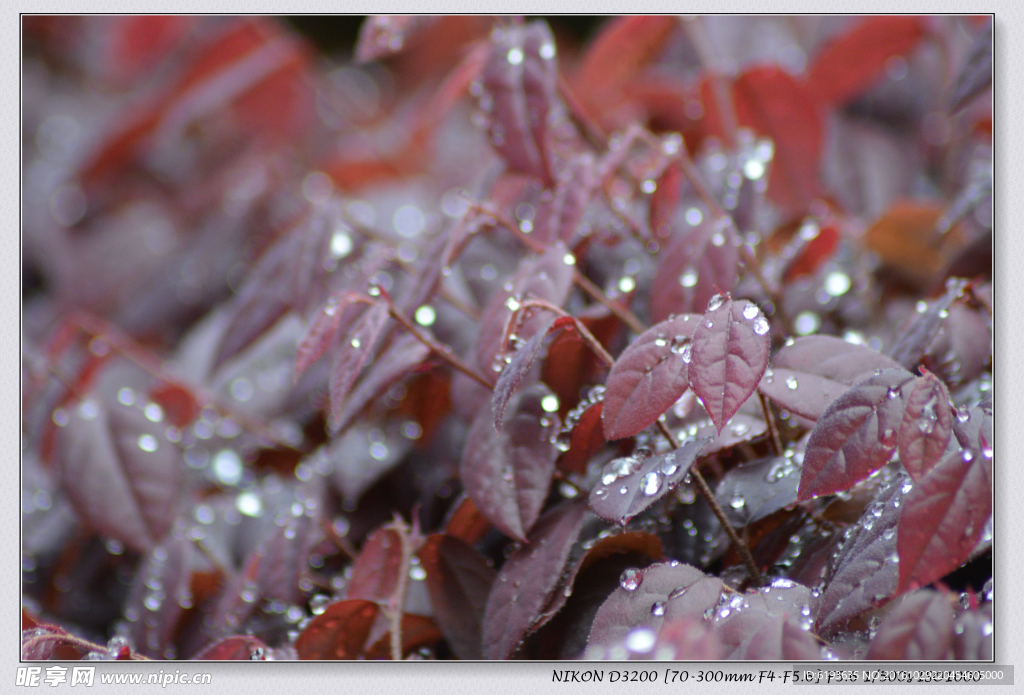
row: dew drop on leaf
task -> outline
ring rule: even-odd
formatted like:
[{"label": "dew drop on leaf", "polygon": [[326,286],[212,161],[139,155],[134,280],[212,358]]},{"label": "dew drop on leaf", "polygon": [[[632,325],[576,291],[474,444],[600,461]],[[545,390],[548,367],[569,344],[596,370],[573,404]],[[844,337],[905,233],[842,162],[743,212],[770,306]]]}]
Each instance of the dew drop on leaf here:
[{"label": "dew drop on leaf", "polygon": [[693,287],[697,284],[698,278],[698,273],[693,267],[686,267],[679,278],[680,285],[688,288]]},{"label": "dew drop on leaf", "polygon": [[791,375],[786,378],[786,384],[789,389],[794,390],[798,388],[798,384],[797,379]]},{"label": "dew drop on leaf", "polygon": [[760,313],[758,307],[752,303],[748,303],[744,308],[742,313],[744,318],[751,320],[757,317]]},{"label": "dew drop on leaf", "polygon": [[662,481],[661,475],[655,471],[651,471],[645,475],[641,482],[641,488],[644,494],[650,496],[656,494],[661,487]]},{"label": "dew drop on leaf", "polygon": [[652,605],[651,610],[651,615],[656,616],[663,616],[665,613],[665,601],[657,601]]},{"label": "dew drop on leaf", "polygon": [[620,586],[627,591],[635,591],[641,584],[643,580],[643,574],[640,570],[632,568],[627,568],[620,574]]},{"label": "dew drop on leaf", "polygon": [[708,312],[716,310],[721,307],[725,300],[725,296],[721,294],[715,294],[710,300],[707,307]]},{"label": "dew drop on leaf", "polygon": [[650,651],[653,647],[656,641],[656,636],[654,631],[647,627],[638,627],[630,631],[625,640],[626,646],[630,651],[641,653]]}]

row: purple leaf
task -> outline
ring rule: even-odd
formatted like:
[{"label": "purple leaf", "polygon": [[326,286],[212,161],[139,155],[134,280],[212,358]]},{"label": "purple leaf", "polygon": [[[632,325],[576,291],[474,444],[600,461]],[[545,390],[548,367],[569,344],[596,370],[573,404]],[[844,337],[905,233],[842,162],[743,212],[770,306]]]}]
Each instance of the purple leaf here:
[{"label": "purple leaf", "polygon": [[838,549],[828,580],[815,608],[817,628],[823,632],[829,631],[887,600],[896,594],[900,558],[896,549],[896,533],[901,511],[912,483],[907,476],[900,474],[894,478],[881,490],[856,524],[848,528]]},{"label": "purple leaf", "polygon": [[343,505],[351,508],[355,507],[364,493],[389,471],[401,462],[411,447],[411,443],[404,437],[398,437],[394,426],[383,428],[384,441],[380,440],[381,429],[368,424],[357,423],[341,435],[332,438],[330,442],[312,455],[312,465],[318,469],[322,463],[319,457],[327,457],[327,465],[331,470],[331,479],[341,496]]},{"label": "purple leaf", "polygon": [[734,226],[727,217],[715,219],[708,217],[696,225],[676,234],[661,256],[662,260],[652,287],[651,312],[654,320],[664,320],[673,314],[701,312],[717,293],[731,291],[736,283],[739,252]]},{"label": "purple leaf", "polygon": [[926,372],[924,376],[916,379],[909,396],[900,430],[898,447],[902,464],[916,482],[936,464],[946,451],[952,433],[952,418],[949,394],[944,384],[933,374]]},{"label": "purple leaf", "polygon": [[572,244],[577,230],[597,186],[594,157],[589,153],[584,153],[573,158],[567,162],[559,173],[557,183],[553,191],[542,192],[533,223],[532,237],[542,244],[547,246],[559,241],[568,246]]},{"label": "purple leaf", "polygon": [[932,368],[949,386],[954,387],[974,380],[986,370],[992,358],[992,330],[991,315],[985,310],[977,310],[963,304],[956,303],[951,306],[943,328],[930,345],[924,358]]},{"label": "purple leaf", "polygon": [[898,660],[929,661],[946,659],[952,645],[954,618],[950,597],[946,594],[927,590],[923,590],[907,596],[882,622],[872,640],[866,659],[894,661]]},{"label": "purple leaf", "polygon": [[483,659],[506,659],[512,656],[524,638],[531,630],[556,589],[572,548],[582,528],[587,509],[585,503],[579,500],[564,503],[541,517],[530,535],[530,540],[510,557],[502,567],[488,597],[483,620]]},{"label": "purple leaf", "polygon": [[629,568],[623,571],[619,585],[603,603],[594,617],[588,642],[588,651],[624,645],[632,630],[647,628],[655,636],[667,622],[684,618],[703,619],[704,612],[718,602],[723,583],[716,578],[710,578],[694,567],[673,561],[642,568]]},{"label": "purple leaf", "polygon": [[338,348],[331,369],[329,386],[330,400],[329,428],[336,432],[339,428],[345,405],[351,388],[374,348],[382,330],[389,317],[388,306],[383,303],[375,303],[366,310]]},{"label": "purple leaf", "polygon": [[[173,645],[179,621],[186,605],[193,603],[190,585],[192,574],[192,543],[182,533],[167,536],[163,543],[152,550],[140,566],[124,609],[128,627],[127,636],[137,650],[154,658],[173,658]],[[167,648],[172,647],[172,652],[168,653]]]},{"label": "purple leaf", "polygon": [[846,490],[887,463],[897,446],[898,432],[903,419],[906,385],[915,378],[903,369],[886,370],[859,382],[830,404],[811,432],[804,459],[798,499],[804,501],[816,497]]},{"label": "purple leaf", "polygon": [[[575,259],[562,244],[557,244],[539,257],[524,259],[506,286],[493,295],[482,315],[476,343],[476,353],[477,363],[484,375],[496,379],[504,365],[500,357],[502,343],[508,323],[514,310],[509,306],[517,306],[525,299],[534,298],[543,299],[559,307],[565,301],[572,286],[575,266]],[[528,340],[540,330],[546,318],[540,314],[548,312],[534,311],[532,316],[525,319],[515,333],[520,340]]]},{"label": "purple leaf", "polygon": [[295,374],[296,380],[328,350],[338,332],[343,330],[363,312],[364,307],[357,306],[364,297],[354,292],[344,291],[330,297],[323,308],[316,315],[297,347]]},{"label": "purple leaf", "polygon": [[743,301],[734,302],[729,295],[717,295],[709,302],[708,309],[693,335],[690,381],[693,391],[700,399],[719,432],[755,390],[768,364],[769,350],[769,324],[759,308],[751,302]]},{"label": "purple leaf", "polygon": [[366,18],[360,28],[359,35],[354,52],[356,63],[365,63],[394,55],[403,51],[411,37],[433,25],[439,17],[424,15],[373,15]]},{"label": "purple leaf", "polygon": [[967,105],[972,99],[991,86],[992,78],[992,32],[993,22],[989,19],[984,27],[973,40],[970,53],[955,82],[950,99],[950,111],[955,112]]},{"label": "purple leaf", "polygon": [[610,440],[633,436],[652,424],[679,399],[689,386],[689,366],[693,347],[691,341],[701,319],[698,315],[688,314],[664,321],[648,329],[627,347],[613,365],[607,379],[602,419],[605,437]]},{"label": "purple leaf", "polygon": [[544,400],[552,394],[545,385],[538,383],[515,395],[511,406],[513,414],[500,433],[495,430],[491,414],[483,409],[475,419],[466,438],[460,470],[463,485],[480,512],[506,535],[524,541],[541,511],[549,489],[557,452],[552,439],[558,428],[557,415],[544,410]]},{"label": "purple leaf", "polygon": [[954,433],[962,448],[977,451],[992,447],[993,441],[993,417],[992,402],[989,400],[971,408],[964,406],[958,408],[952,424]]},{"label": "purple leaf", "polygon": [[402,560],[402,549],[399,535],[395,530],[387,528],[379,528],[368,536],[352,567],[352,574],[346,586],[345,599],[362,599],[379,602],[387,602],[394,594],[399,578],[399,570]]},{"label": "purple leaf", "polygon": [[788,457],[771,457],[746,463],[728,471],[718,485],[715,495],[727,518],[734,527],[741,528],[795,503],[800,467]]},{"label": "purple leaf", "polygon": [[752,607],[746,610],[738,611],[716,625],[715,633],[722,644],[723,658],[729,660],[793,661],[816,660],[821,658],[820,644],[810,632],[801,628],[796,619],[767,613]]},{"label": "purple leaf", "polygon": [[897,362],[907,369],[914,369],[918,364],[938,334],[954,301],[962,296],[966,281],[951,279],[947,282],[947,291],[942,297],[930,304],[923,301],[918,302],[917,313],[913,315],[907,325],[900,330],[899,336],[889,351],[889,355]]},{"label": "purple leaf", "polygon": [[671,491],[685,479],[691,466],[709,440],[687,440],[680,448],[662,455],[644,457],[636,454],[611,461],[602,470],[601,484],[593,489],[589,498],[590,507],[601,518],[622,525]]},{"label": "purple leaf", "polygon": [[410,334],[404,333],[393,342],[391,346],[373,362],[361,380],[351,392],[337,418],[338,431],[343,431],[362,410],[382,395],[397,381],[413,371],[429,357],[430,349]]},{"label": "purple leaf", "polygon": [[165,437],[166,425],[150,421],[139,407],[114,403],[109,407],[94,396],[87,396],[71,409],[68,423],[57,430],[54,453],[55,467],[62,486],[78,515],[103,535],[116,539],[137,552],[146,553],[162,539],[169,529],[176,514],[182,480],[180,448]]},{"label": "purple leaf", "polygon": [[958,660],[981,661],[991,661],[993,657],[993,640],[992,603],[986,603],[977,610],[968,611],[958,616],[954,625],[953,650],[953,658]]},{"label": "purple leaf", "polygon": [[869,348],[829,336],[816,335],[799,338],[781,349],[773,359],[771,369],[767,370],[758,387],[761,392],[787,410],[810,420],[818,420],[830,404],[858,379],[871,374],[876,370],[899,368],[899,364]]},{"label": "purple leaf", "polygon": [[991,450],[981,452],[965,449],[949,453],[917,482],[907,498],[900,521],[898,537],[900,590],[924,586],[942,577],[958,567],[970,557],[992,512],[992,496],[993,486]]},{"label": "purple leaf", "polygon": [[488,133],[490,142],[506,161],[510,169],[542,180],[547,188],[553,185],[547,143],[549,115],[557,102],[557,72],[555,43],[546,22],[538,21],[524,26],[511,26],[495,29],[491,36],[492,48],[483,71],[483,92],[480,99],[480,109],[488,115]]},{"label": "purple leaf", "polygon": [[489,563],[470,546],[456,537],[442,534],[435,534],[428,537],[418,554],[426,574],[425,582],[437,623],[457,657],[464,660],[478,660],[482,658],[481,647],[482,622],[488,596],[497,574]]},{"label": "purple leaf", "polygon": [[543,323],[535,335],[511,355],[508,362],[503,369],[497,381],[492,398],[492,409],[495,429],[500,431],[507,404],[517,386],[527,374],[540,352],[545,338],[552,330],[558,319],[552,318]]}]

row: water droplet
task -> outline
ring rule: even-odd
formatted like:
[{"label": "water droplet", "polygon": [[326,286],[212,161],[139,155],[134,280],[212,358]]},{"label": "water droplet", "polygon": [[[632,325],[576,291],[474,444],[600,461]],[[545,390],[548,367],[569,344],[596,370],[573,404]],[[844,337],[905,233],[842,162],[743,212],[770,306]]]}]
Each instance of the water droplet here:
[{"label": "water droplet", "polygon": [[607,472],[602,475],[601,482],[605,485],[610,485],[616,481],[619,477],[616,473],[612,472]]},{"label": "water droplet", "polygon": [[624,495],[627,494],[628,490],[629,489],[625,486],[621,486],[619,490],[620,495]]},{"label": "water droplet", "polygon": [[809,335],[814,333],[821,327],[821,319],[815,312],[802,312],[794,318],[794,329],[797,334],[803,336]]},{"label": "water droplet", "polygon": [[684,287],[690,288],[696,286],[698,279],[698,271],[692,267],[686,267],[679,277],[679,284]]},{"label": "water droplet", "polygon": [[545,42],[539,49],[539,54],[544,60],[549,60],[555,57],[556,53],[556,48],[554,44],[549,42]]},{"label": "water droplet", "polygon": [[824,284],[824,288],[828,295],[835,297],[845,294],[851,288],[851,282],[849,277],[844,273],[836,271],[826,276]]},{"label": "water droplet", "polygon": [[662,482],[661,475],[655,471],[651,471],[644,476],[641,483],[641,488],[644,494],[650,496],[656,494],[661,487]]},{"label": "water droplet", "polygon": [[607,496],[608,492],[607,488],[601,487],[596,489],[594,493],[596,497],[601,498]]},{"label": "water droplet", "polygon": [[744,498],[740,495],[736,495],[731,499],[730,503],[730,507],[734,509],[738,510],[744,507],[746,503]]},{"label": "water droplet", "polygon": [[522,50],[518,47],[514,47],[508,51],[507,55],[507,59],[510,64],[514,65],[518,65],[522,63],[524,59],[524,55]]},{"label": "water droplet", "polygon": [[957,419],[960,423],[965,423],[970,419],[970,414],[966,406],[962,406],[957,409],[956,413]]},{"label": "water droplet", "polygon": [[766,318],[762,316],[759,316],[754,323],[753,329],[756,334],[760,335],[764,335],[768,333],[769,329],[769,324]]},{"label": "water droplet", "polygon": [[726,298],[723,294],[716,294],[710,300],[707,307],[707,311],[714,311],[721,307],[724,302],[725,302]]},{"label": "water droplet", "polygon": [[162,408],[157,403],[148,403],[144,408],[143,412],[146,419],[152,422],[157,423],[161,422],[164,416]]},{"label": "water droplet", "polygon": [[744,318],[750,320],[754,319],[758,316],[760,312],[757,306],[749,302],[744,308],[742,313]]},{"label": "water droplet", "polygon": [[786,378],[786,384],[789,389],[794,390],[798,389],[798,383],[796,378],[792,374]]},{"label": "water droplet", "polygon": [[417,323],[423,326],[430,326],[436,321],[436,311],[429,305],[424,305],[417,308],[414,316]]},{"label": "water droplet", "polygon": [[974,456],[973,452],[969,450],[963,450],[961,454],[962,461],[965,463],[969,463],[973,460]]},{"label": "water droplet", "polygon": [[887,396],[889,400],[894,400],[900,396],[901,392],[899,388],[895,387],[890,387],[887,392]]},{"label": "water droplet", "polygon": [[643,574],[639,569],[629,568],[623,571],[620,576],[620,586],[627,591],[635,591],[641,584],[643,580]]},{"label": "water droplet", "polygon": [[509,310],[513,311],[517,311],[520,307],[520,303],[517,298],[513,297],[509,297],[506,301],[506,306]]},{"label": "water droplet", "polygon": [[654,631],[647,627],[638,627],[630,631],[627,636],[625,642],[627,648],[633,652],[642,653],[650,651],[653,647],[656,641],[656,636]]},{"label": "water droplet", "polygon": [[651,194],[655,192],[657,188],[657,185],[655,181],[650,179],[648,179],[641,182],[640,188],[643,193],[647,194]]},{"label": "water droplet", "polygon": [[651,610],[651,615],[656,616],[663,616],[665,613],[665,607],[666,605],[664,601],[657,601],[652,605]]},{"label": "water droplet", "polygon": [[563,257],[564,264],[569,265],[575,265],[576,259],[574,255],[570,254],[565,254]]},{"label": "water droplet", "polygon": [[674,456],[666,457],[661,464],[659,468],[660,472],[666,476],[672,476],[679,468],[679,467],[675,460]]},{"label": "water droplet", "polygon": [[138,445],[141,450],[147,452],[155,452],[158,447],[158,443],[155,437],[149,434],[143,434],[138,439]]}]

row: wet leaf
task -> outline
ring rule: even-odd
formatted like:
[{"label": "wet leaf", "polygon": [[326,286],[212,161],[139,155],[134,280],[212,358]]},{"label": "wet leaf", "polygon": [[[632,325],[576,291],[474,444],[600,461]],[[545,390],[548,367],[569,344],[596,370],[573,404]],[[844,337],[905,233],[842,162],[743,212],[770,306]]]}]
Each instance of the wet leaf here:
[{"label": "wet leaf", "polygon": [[817,615],[816,628],[824,634],[884,602],[896,594],[900,560],[896,547],[897,524],[912,483],[906,475],[897,475],[878,494],[855,525],[848,527],[838,548],[823,592],[813,609]]},{"label": "wet leaf", "polygon": [[973,40],[970,53],[955,82],[950,98],[950,111],[955,112],[967,105],[973,98],[979,95],[991,86],[992,80],[992,35],[993,23],[990,19]]},{"label": "wet leaf", "polygon": [[168,538],[152,550],[140,566],[124,609],[128,627],[126,635],[137,650],[153,658],[164,658],[167,648],[173,644],[181,614],[194,603],[190,586],[192,574],[192,543],[182,534]]},{"label": "wet leaf", "polygon": [[544,322],[534,336],[511,354],[509,362],[504,366],[495,386],[492,398],[492,408],[495,429],[500,432],[505,409],[513,393],[518,385],[526,376],[542,349],[544,340],[553,329],[558,318],[550,318]]},{"label": "wet leaf", "polygon": [[376,302],[367,309],[345,337],[335,354],[331,369],[329,386],[330,400],[330,409],[329,426],[332,431],[337,431],[341,423],[341,418],[352,386],[372,352],[389,317],[389,311],[386,304]]},{"label": "wet leaf", "polygon": [[590,154],[585,153],[571,159],[558,174],[554,190],[543,192],[534,217],[532,237],[545,246],[560,241],[567,246],[571,245],[591,199],[595,193],[597,186],[594,157]]},{"label": "wet leaf", "polygon": [[882,79],[888,61],[895,57],[908,55],[914,50],[925,34],[924,20],[920,17],[902,16],[876,16],[855,19],[852,27],[828,43],[814,59],[807,78],[809,90],[826,104],[841,105]]},{"label": "wet leaf", "polygon": [[685,314],[659,323],[644,332],[626,348],[616,361],[607,377],[602,420],[605,437],[610,440],[633,436],[652,424],[679,399],[689,386],[689,366],[693,348],[691,340],[700,320],[699,315]]},{"label": "wet leaf", "polygon": [[[558,465],[563,471],[582,474],[590,459],[606,441],[604,436],[602,423],[603,401],[598,401],[587,406],[573,426],[567,442],[569,448],[558,460]],[[558,437],[562,438],[565,434],[561,433]]]},{"label": "wet leaf", "polygon": [[722,644],[723,658],[729,660],[779,660],[793,661],[816,660],[821,658],[820,644],[810,632],[801,628],[796,620],[779,615],[773,615],[749,608],[717,624],[715,632]]},{"label": "wet leaf", "polygon": [[953,431],[962,448],[977,451],[992,447],[994,442],[992,401],[969,408],[963,406],[957,410],[957,414],[953,421]]},{"label": "wet leaf", "polygon": [[557,451],[552,440],[558,426],[556,414],[547,412],[543,406],[544,399],[551,394],[545,385],[538,383],[515,395],[511,404],[511,416],[500,433],[495,430],[491,414],[483,409],[475,419],[467,436],[460,468],[460,475],[466,490],[482,514],[504,533],[523,542],[541,511],[551,483]]},{"label": "wet leaf", "polygon": [[437,21],[438,17],[421,15],[373,15],[366,18],[361,26],[354,52],[356,62],[362,63],[379,60],[401,52],[415,35]]},{"label": "wet leaf", "polygon": [[356,506],[365,492],[403,460],[411,448],[411,443],[406,438],[397,436],[395,425],[382,430],[369,423],[356,423],[343,434],[335,437],[326,445],[312,455],[309,462],[319,468],[322,456],[328,460],[327,466],[331,469],[331,481],[341,495],[343,504],[352,507]]},{"label": "wet leaf", "polygon": [[21,643],[21,659],[25,661],[52,660],[79,660],[86,656],[85,650],[72,642],[71,634],[54,625],[41,625],[34,628],[22,630]]},{"label": "wet leaf", "polygon": [[984,604],[979,610],[966,612],[957,617],[954,625],[953,648],[953,658],[961,660],[991,661],[993,657],[993,638],[992,603]]},{"label": "wet leaf", "polygon": [[[435,645],[445,637],[432,618],[406,612],[402,617],[401,625],[402,651],[403,657],[416,650]],[[363,658],[370,660],[391,659],[391,632],[387,631],[367,649]]]},{"label": "wet leaf", "polygon": [[899,564],[899,586],[901,590],[924,586],[944,576],[967,560],[976,546],[992,512],[992,494],[993,486],[991,448],[985,452],[966,449],[949,453],[917,482],[908,497],[901,517],[898,536]]},{"label": "wet leaf", "polygon": [[914,369],[938,334],[949,313],[952,302],[961,295],[963,285],[956,281],[952,281],[946,293],[936,301],[929,304],[923,301],[918,303],[917,312],[903,329],[889,351],[892,358],[908,369]]},{"label": "wet leaf", "polygon": [[693,391],[700,399],[719,432],[755,390],[768,364],[769,348],[769,323],[757,305],[747,301],[733,301],[729,295],[718,295],[708,304],[708,309],[693,335],[690,381]]},{"label": "wet leaf", "polygon": [[250,635],[239,635],[224,638],[206,647],[200,653],[193,657],[194,660],[229,661],[262,660],[268,649],[266,644],[258,638]]},{"label": "wet leaf", "polygon": [[563,503],[540,518],[531,533],[529,541],[511,556],[502,567],[488,597],[483,620],[483,659],[505,659],[512,656],[536,622],[556,589],[574,543],[579,535],[587,510],[586,504],[581,500]]},{"label": "wet leaf", "polygon": [[352,574],[346,586],[346,599],[361,599],[386,603],[394,595],[397,585],[402,558],[401,542],[397,532],[387,528],[379,528],[369,535],[352,567]]},{"label": "wet leaf", "polygon": [[443,527],[446,534],[452,536],[469,544],[475,544],[491,528],[491,524],[477,509],[471,498],[463,494],[452,507]]},{"label": "wet leaf", "polygon": [[329,349],[339,331],[343,331],[366,310],[361,305],[365,299],[355,292],[343,291],[329,298],[323,308],[312,321],[306,333],[298,344],[295,369],[296,380]]},{"label": "wet leaf", "polygon": [[299,635],[294,644],[298,657],[303,660],[357,660],[362,654],[365,644],[379,611],[377,604],[371,601],[356,599],[340,601],[330,604],[321,615],[315,616]]},{"label": "wet leaf", "polygon": [[910,392],[900,430],[898,447],[902,464],[913,479],[917,482],[936,464],[946,451],[952,432],[952,417],[949,393],[942,381],[928,371],[924,376],[917,378]]},{"label": "wet leaf", "polygon": [[737,528],[742,528],[796,502],[796,496],[800,467],[792,459],[785,457],[772,457],[745,463],[727,472],[718,486],[715,495],[730,523]]},{"label": "wet leaf", "polygon": [[672,621],[666,621],[659,633],[657,641],[653,650],[654,658],[685,661],[707,661],[720,660],[723,654],[721,646],[715,633],[700,619],[683,618]]},{"label": "wet leaf", "polygon": [[651,313],[656,320],[663,320],[674,314],[703,312],[712,298],[718,293],[732,291],[738,276],[739,249],[736,243],[735,229],[728,217],[714,218],[708,216],[695,226],[687,225],[685,229],[675,234],[661,255],[661,260],[651,293]]},{"label": "wet leaf", "polygon": [[909,382],[915,378],[903,369],[893,369],[861,380],[830,404],[813,429],[807,445],[799,489],[799,501],[805,501],[815,497],[846,490],[886,464],[897,447],[899,429],[903,419]]},{"label": "wet leaf", "polygon": [[456,537],[442,534],[435,534],[428,537],[418,554],[426,574],[426,585],[436,621],[456,656],[464,660],[478,660],[482,658],[481,646],[482,622],[485,607],[496,573],[489,563],[470,546]]},{"label": "wet leaf", "polygon": [[819,420],[829,405],[859,379],[879,370],[898,369],[899,364],[875,351],[831,336],[816,335],[798,338],[791,344],[783,347],[772,360],[772,366],[761,379],[758,389],[785,409],[812,420]]},{"label": "wet leaf", "polygon": [[87,396],[70,409],[69,423],[57,431],[53,460],[61,484],[78,515],[105,536],[116,539],[137,552],[146,553],[167,534],[176,513],[182,480],[180,448],[165,438],[165,426],[147,419],[140,408],[115,403],[108,405],[95,396]]},{"label": "wet leaf", "polygon": [[506,161],[511,170],[541,179],[547,188],[553,185],[547,142],[549,117],[557,102],[556,84],[557,72],[555,41],[546,23],[539,21],[521,26],[509,26],[497,29],[491,35],[492,48],[483,71],[483,93],[481,97],[481,108],[488,116],[488,133],[490,142]]},{"label": "wet leaf", "polygon": [[907,596],[882,622],[870,645],[866,658],[876,660],[900,660],[923,661],[946,659],[952,645],[954,616],[949,595],[925,589]]},{"label": "wet leaf", "polygon": [[684,481],[691,466],[709,440],[687,440],[680,448],[662,455],[644,457],[636,454],[609,462],[602,470],[601,483],[592,490],[589,499],[590,508],[603,519],[622,525],[661,498]]}]

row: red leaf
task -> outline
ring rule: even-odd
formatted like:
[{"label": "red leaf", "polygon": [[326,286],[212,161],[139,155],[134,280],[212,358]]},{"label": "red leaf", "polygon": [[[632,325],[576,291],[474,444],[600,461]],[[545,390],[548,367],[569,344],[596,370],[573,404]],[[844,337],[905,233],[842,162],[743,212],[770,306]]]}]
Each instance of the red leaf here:
[{"label": "red leaf", "polygon": [[394,594],[397,586],[402,558],[401,542],[397,532],[387,528],[378,528],[366,540],[359,555],[353,564],[352,573],[346,588],[345,599],[362,599],[386,603]]},{"label": "red leaf", "polygon": [[558,426],[556,414],[545,411],[542,400],[551,393],[545,385],[539,383],[515,395],[512,410],[514,414],[500,433],[495,430],[491,414],[483,409],[475,419],[466,438],[460,470],[463,485],[481,513],[506,535],[524,541],[543,507],[550,485],[557,453],[552,440]]},{"label": "red leaf", "polygon": [[772,368],[767,370],[758,387],[761,392],[787,410],[810,420],[818,420],[833,401],[846,391],[853,382],[880,369],[899,369],[899,364],[869,348],[829,336],[817,335],[799,338],[779,351],[772,361]]},{"label": "red leaf", "polygon": [[[403,656],[421,648],[433,646],[442,640],[444,636],[433,619],[416,614],[406,613],[402,615],[401,626],[401,649]],[[391,659],[391,631],[386,632],[370,646],[366,648],[364,658],[368,660]]]},{"label": "red leaf", "polygon": [[554,508],[540,519],[530,535],[530,540],[507,560],[501,569],[488,597],[483,620],[483,658],[488,659],[506,659],[511,657],[534,625],[556,589],[572,548],[582,528],[587,508],[583,501],[571,501]]},{"label": "red leaf", "polygon": [[543,323],[535,335],[510,356],[499,377],[495,386],[492,398],[492,409],[495,429],[500,432],[505,409],[509,400],[518,385],[526,376],[542,348],[544,339],[554,328],[556,318],[551,318]]},{"label": "red leaf", "polygon": [[936,464],[946,451],[952,432],[952,417],[949,393],[942,381],[928,371],[916,380],[909,395],[899,434],[898,446],[902,463],[913,480],[918,481]]},{"label": "red leaf", "polygon": [[241,635],[224,638],[205,648],[192,659],[199,660],[231,661],[238,660],[263,660],[267,650],[266,644],[256,637],[249,635]]},{"label": "red leaf", "polygon": [[680,448],[662,455],[644,457],[637,454],[611,461],[602,470],[601,484],[592,489],[589,499],[590,508],[601,518],[622,525],[679,485],[686,477],[691,466],[709,440],[687,440]]},{"label": "red leaf", "polygon": [[376,603],[364,600],[353,599],[340,601],[330,604],[321,615],[315,616],[293,643],[300,660],[325,660],[329,659],[354,660],[360,657],[379,610]]},{"label": "red leaf", "polygon": [[899,554],[899,586],[901,590],[925,586],[954,570],[969,558],[977,543],[992,512],[993,484],[991,450],[984,453],[967,449],[949,453],[918,481],[908,496],[901,516],[897,541]]},{"label": "red leaf", "polygon": [[898,434],[903,418],[906,396],[904,390],[914,377],[903,369],[885,370],[859,382],[830,404],[813,429],[807,445],[799,490],[799,501],[805,501],[815,497],[847,490],[887,463],[897,446]]},{"label": "red leaf", "polygon": [[692,390],[702,401],[706,411],[720,433],[730,419],[755,390],[768,364],[769,350],[769,324],[759,308],[751,302],[736,302],[727,294],[714,297],[708,305],[708,309],[693,335],[690,381]]},{"label": "red leaf", "polygon": [[443,534],[435,534],[428,537],[419,552],[419,557],[426,574],[425,582],[436,620],[456,656],[464,660],[478,660],[482,658],[481,645],[482,621],[488,595],[495,579],[496,573],[489,563],[470,546],[456,537]]},{"label": "red leaf", "polygon": [[924,590],[908,596],[882,621],[866,655],[866,659],[894,661],[898,660],[929,661],[946,659],[952,645],[953,637],[954,615],[949,596],[939,592]]},{"label": "red leaf", "polygon": [[[331,296],[313,320],[297,347],[295,374],[295,381],[328,350],[338,332],[348,327],[365,309],[357,305],[366,300],[356,292],[344,291]],[[353,306],[357,307],[349,312]]]},{"label": "red leaf", "polygon": [[163,425],[150,421],[138,407],[113,404],[110,409],[96,397],[88,396],[69,409],[71,415],[68,424],[57,430],[54,451],[55,466],[62,485],[79,516],[103,535],[117,539],[136,552],[145,553],[161,540],[169,529],[176,513],[182,477],[180,448],[166,439]]},{"label": "red leaf", "polygon": [[[651,232],[660,243],[666,243],[672,235],[672,230],[680,211],[680,203],[683,198],[684,179],[681,169],[677,166],[668,166],[658,179],[656,183],[656,189],[650,198],[648,219]],[[673,255],[667,249],[664,253],[665,257]]]},{"label": "red leaf", "polygon": [[554,184],[548,153],[547,139],[549,114],[557,102],[556,86],[557,74],[555,41],[546,23],[538,21],[524,26],[513,26],[497,29],[491,35],[492,48],[483,72],[483,93],[481,97],[481,109],[488,114],[488,131],[490,142],[506,161],[511,170],[541,179],[548,188]]},{"label": "red leaf", "polygon": [[899,16],[871,16],[858,21],[854,27],[832,41],[818,54],[809,70],[807,81],[810,92],[824,103],[830,105],[841,105],[865,90],[882,77],[887,63],[891,58],[908,54],[915,48],[925,32],[924,21],[921,17]]},{"label": "red leaf", "polygon": [[691,341],[701,319],[698,315],[686,314],[659,323],[644,332],[626,348],[613,365],[606,382],[602,419],[605,437],[610,440],[633,436],[652,424],[679,399],[689,386],[689,365],[693,347]]},{"label": "red leaf", "polygon": [[[496,378],[504,365],[500,360],[502,341],[513,310],[509,308],[509,299],[513,300],[514,307],[524,299],[539,298],[559,307],[565,301],[572,286],[575,266],[575,259],[562,244],[556,244],[539,257],[524,259],[508,283],[492,296],[480,319],[480,327],[476,342],[476,354],[477,362],[484,375]],[[528,340],[539,331],[545,319],[538,311],[526,319],[515,333],[520,340]]]},{"label": "red leaf", "polygon": [[368,17],[361,26],[354,53],[356,63],[363,63],[378,60],[401,52],[418,33],[437,21],[438,17],[425,15],[373,15]]},{"label": "red leaf", "polygon": [[716,220],[709,218],[676,234],[665,250],[651,291],[651,313],[656,320],[663,320],[673,314],[702,312],[717,293],[730,291],[736,283],[739,255],[735,230],[729,218],[723,217]]},{"label": "red leaf", "polygon": [[558,175],[554,190],[542,192],[533,223],[532,237],[545,246],[560,241],[569,247],[572,243],[578,227],[597,188],[594,156],[589,153],[584,153],[573,158],[564,164]]},{"label": "red leaf", "polygon": [[783,283],[788,284],[799,277],[815,275],[820,267],[834,255],[840,245],[841,239],[840,233],[834,225],[827,225],[820,228],[814,236],[801,245],[795,256],[787,265],[783,274]]},{"label": "red leaf", "polygon": [[373,350],[389,316],[388,306],[383,303],[375,303],[366,310],[338,348],[331,369],[329,386],[330,402],[329,428],[333,431],[338,431],[342,414],[351,388]]},{"label": "red leaf", "polygon": [[[563,471],[572,473],[583,474],[590,459],[593,455],[606,441],[604,436],[601,415],[603,411],[603,402],[598,400],[595,404],[585,401],[580,404],[586,407],[574,418],[575,410],[569,413],[559,439],[569,446],[558,461],[558,465]],[[568,442],[564,441],[565,437],[565,429],[569,429]]]}]

